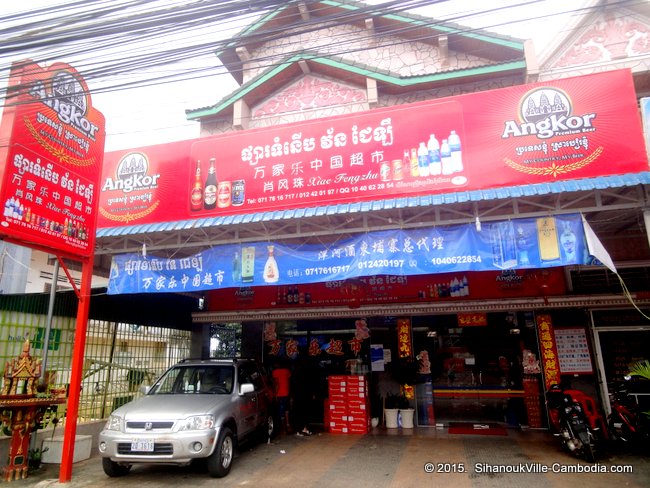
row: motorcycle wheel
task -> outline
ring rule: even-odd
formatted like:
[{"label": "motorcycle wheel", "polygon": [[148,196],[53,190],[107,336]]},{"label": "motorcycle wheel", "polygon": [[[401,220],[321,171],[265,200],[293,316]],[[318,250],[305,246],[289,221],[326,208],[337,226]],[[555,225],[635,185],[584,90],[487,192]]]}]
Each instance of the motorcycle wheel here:
[{"label": "motorcycle wheel", "polygon": [[[610,415],[608,421],[608,428],[611,439],[616,442],[624,442],[627,440],[624,436],[622,431],[622,427],[620,426],[621,422],[617,420]],[[616,426],[617,422],[619,425],[618,427]]]},{"label": "motorcycle wheel", "polygon": [[595,462],[596,458],[596,443],[594,435],[591,430],[587,430],[587,431],[579,433],[579,438],[582,443],[582,453],[586,461],[591,463]]}]

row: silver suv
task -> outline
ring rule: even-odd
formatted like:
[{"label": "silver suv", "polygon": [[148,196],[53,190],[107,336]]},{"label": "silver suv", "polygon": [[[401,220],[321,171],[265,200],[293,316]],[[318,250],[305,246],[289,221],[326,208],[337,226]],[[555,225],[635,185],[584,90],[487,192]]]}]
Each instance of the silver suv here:
[{"label": "silver suv", "polygon": [[99,436],[99,446],[104,472],[111,477],[126,475],[135,463],[186,465],[198,458],[206,458],[209,475],[215,477],[224,477],[230,472],[235,448],[243,439],[257,433],[263,435],[265,440],[274,434],[274,392],[272,384],[263,367],[254,361],[243,359],[215,360],[185,360],[170,368],[150,387],[143,387],[145,395],[116,409],[110,416]]}]

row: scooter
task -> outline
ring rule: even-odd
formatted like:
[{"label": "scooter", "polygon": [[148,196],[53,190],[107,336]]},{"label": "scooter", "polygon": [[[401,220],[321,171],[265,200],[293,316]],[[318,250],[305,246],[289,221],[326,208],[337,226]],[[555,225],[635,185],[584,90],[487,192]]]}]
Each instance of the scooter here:
[{"label": "scooter", "polygon": [[555,436],[559,437],[564,448],[578,457],[584,458],[587,462],[595,462],[598,442],[597,433],[600,429],[599,427],[593,428],[585,414],[585,406],[571,395],[572,390],[566,390],[558,385],[552,385],[546,394],[551,424]]},{"label": "scooter", "polygon": [[610,399],[611,413],[608,417],[608,428],[612,440],[620,443],[639,448],[647,448],[650,442],[650,415],[643,412],[634,398],[629,393],[629,383],[630,377],[626,375],[625,382],[617,383],[610,394]]}]

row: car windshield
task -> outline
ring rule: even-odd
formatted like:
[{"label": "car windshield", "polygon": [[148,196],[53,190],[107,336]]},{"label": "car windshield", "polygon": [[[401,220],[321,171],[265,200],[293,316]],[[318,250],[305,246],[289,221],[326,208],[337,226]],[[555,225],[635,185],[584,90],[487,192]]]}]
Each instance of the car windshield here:
[{"label": "car windshield", "polygon": [[231,394],[233,386],[234,370],[233,366],[223,365],[189,365],[185,366],[177,366],[169,370],[153,385],[148,394],[152,395],[175,394]]}]

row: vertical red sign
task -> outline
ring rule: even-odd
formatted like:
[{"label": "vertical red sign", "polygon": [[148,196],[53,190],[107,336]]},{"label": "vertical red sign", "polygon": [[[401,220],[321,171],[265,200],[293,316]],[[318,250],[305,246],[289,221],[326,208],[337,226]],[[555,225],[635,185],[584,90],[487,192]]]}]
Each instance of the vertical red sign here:
[{"label": "vertical red sign", "polygon": [[551,385],[560,383],[560,371],[556,343],[551,319],[550,315],[543,314],[536,317],[540,346],[542,363],[545,380],[546,391]]},{"label": "vertical red sign", "polygon": [[398,348],[398,355],[400,359],[405,358],[411,358],[413,355],[412,341],[411,334],[411,324],[410,319],[406,318],[401,318],[397,320]]},{"label": "vertical red sign", "polygon": [[31,247],[39,247],[51,252],[87,257],[93,254],[99,193],[105,138],[105,117],[92,106],[88,88],[83,78],[69,64],[55,63],[45,69],[30,60],[13,62],[0,131],[0,183],[0,237]]}]

